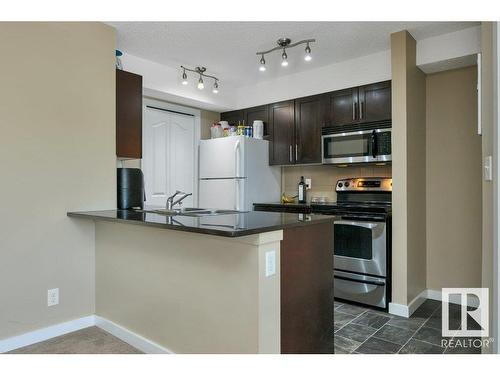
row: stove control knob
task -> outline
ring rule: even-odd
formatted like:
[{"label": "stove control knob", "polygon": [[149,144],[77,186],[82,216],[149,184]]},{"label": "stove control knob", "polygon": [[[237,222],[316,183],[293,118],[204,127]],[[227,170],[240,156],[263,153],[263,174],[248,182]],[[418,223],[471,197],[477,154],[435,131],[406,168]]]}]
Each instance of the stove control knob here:
[{"label": "stove control knob", "polygon": [[339,182],[338,185],[339,188],[342,188],[343,184],[342,182]]},{"label": "stove control knob", "polygon": [[345,187],[349,187],[350,184],[347,180],[345,183]]}]

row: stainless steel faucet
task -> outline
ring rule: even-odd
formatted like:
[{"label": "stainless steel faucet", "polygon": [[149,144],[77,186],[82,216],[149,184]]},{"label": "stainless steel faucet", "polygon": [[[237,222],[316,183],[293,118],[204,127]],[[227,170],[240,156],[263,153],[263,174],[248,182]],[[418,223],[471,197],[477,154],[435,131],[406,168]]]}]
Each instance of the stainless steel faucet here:
[{"label": "stainless steel faucet", "polygon": [[[173,195],[167,198],[166,207],[167,210],[173,210],[173,208],[176,204],[180,204],[182,200],[193,194],[191,193],[185,193],[181,191],[177,190]],[[180,198],[175,201],[174,202],[174,198],[178,195],[182,195]]]}]

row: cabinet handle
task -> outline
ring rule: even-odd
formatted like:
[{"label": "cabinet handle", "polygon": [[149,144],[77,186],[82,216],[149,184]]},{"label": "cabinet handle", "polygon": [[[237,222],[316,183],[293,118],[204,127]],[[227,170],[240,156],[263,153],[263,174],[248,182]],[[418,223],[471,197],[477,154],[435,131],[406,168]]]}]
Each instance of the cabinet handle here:
[{"label": "cabinet handle", "polygon": [[298,158],[298,144],[296,144],[295,147],[295,159],[297,162]]},{"label": "cabinet handle", "polygon": [[364,102],[361,101],[360,103],[359,114],[359,118],[360,120],[363,119],[363,106]]},{"label": "cabinet handle", "polygon": [[355,120],[356,116],[356,104],[357,103],[353,102],[352,107],[352,120]]},{"label": "cabinet handle", "polygon": [[289,150],[289,161],[292,162],[292,157],[293,159],[292,152],[292,146],[290,143]]}]

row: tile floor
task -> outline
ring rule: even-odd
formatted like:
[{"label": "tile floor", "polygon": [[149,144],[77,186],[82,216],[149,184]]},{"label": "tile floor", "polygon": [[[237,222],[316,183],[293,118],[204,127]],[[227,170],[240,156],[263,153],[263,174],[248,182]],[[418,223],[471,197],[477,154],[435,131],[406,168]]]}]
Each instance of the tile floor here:
[{"label": "tile floor", "polygon": [[[430,300],[426,300],[410,318],[402,318],[377,310],[356,306],[341,302],[335,302],[334,311],[334,337],[331,343],[336,354],[389,354],[393,353],[406,354],[419,354],[423,353],[434,354],[480,354],[480,349],[470,349],[459,347],[452,349],[441,347],[441,302]],[[138,350],[108,333],[96,327],[91,327],[9,352],[11,353],[28,354],[139,354]],[[460,305],[450,305],[450,329],[457,329],[460,325]]]},{"label": "tile floor", "polygon": [[[334,308],[334,349],[336,354],[393,354],[480,354],[482,350],[474,348],[466,348],[462,345],[452,349],[441,346],[441,301],[426,300],[415,312],[410,318],[403,318],[380,311],[336,301]],[[450,305],[450,329],[458,329],[460,325],[460,305]]]}]

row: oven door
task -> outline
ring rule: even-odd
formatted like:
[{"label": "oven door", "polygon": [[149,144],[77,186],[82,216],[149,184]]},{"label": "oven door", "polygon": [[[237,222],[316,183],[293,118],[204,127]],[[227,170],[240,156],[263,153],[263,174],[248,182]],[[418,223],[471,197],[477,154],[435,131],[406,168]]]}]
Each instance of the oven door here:
[{"label": "oven door", "polygon": [[387,308],[387,290],[386,279],[382,278],[356,274],[339,271],[334,271],[334,296],[337,298],[383,308]]},{"label": "oven door", "polygon": [[386,277],[387,269],[386,261],[387,259],[387,231],[385,222],[380,222],[339,220],[334,222],[334,268],[338,270],[378,276]]},{"label": "oven door", "polygon": [[322,160],[323,164],[340,164],[380,162],[384,162],[391,161],[391,129],[378,129],[374,130],[369,130],[343,133],[327,134],[322,136]]}]

